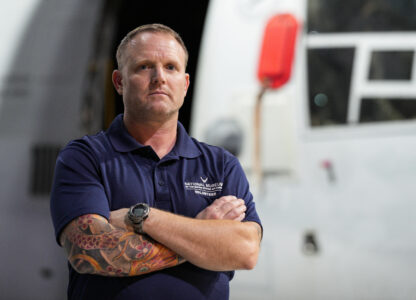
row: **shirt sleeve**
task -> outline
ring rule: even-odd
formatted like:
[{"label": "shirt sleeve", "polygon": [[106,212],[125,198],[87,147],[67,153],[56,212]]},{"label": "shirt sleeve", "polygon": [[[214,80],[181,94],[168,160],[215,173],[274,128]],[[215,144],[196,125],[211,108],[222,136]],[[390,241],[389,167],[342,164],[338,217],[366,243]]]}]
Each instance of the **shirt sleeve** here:
[{"label": "shirt sleeve", "polygon": [[71,143],[62,150],[58,156],[56,164],[50,204],[51,214],[55,231],[55,236],[58,243],[60,234],[67,224],[74,219],[85,214],[98,214],[108,219],[110,214],[109,206],[106,194],[100,178],[99,164],[90,147],[80,139]]},{"label": "shirt sleeve", "polygon": [[257,223],[263,228],[255,207],[255,202],[254,202],[252,193],[250,191],[249,184],[245,174],[240,163],[237,158],[228,153],[227,160],[225,167],[225,174],[223,191],[223,195],[234,195],[239,198],[244,199],[246,207],[247,207],[245,219],[242,221],[252,221]]}]

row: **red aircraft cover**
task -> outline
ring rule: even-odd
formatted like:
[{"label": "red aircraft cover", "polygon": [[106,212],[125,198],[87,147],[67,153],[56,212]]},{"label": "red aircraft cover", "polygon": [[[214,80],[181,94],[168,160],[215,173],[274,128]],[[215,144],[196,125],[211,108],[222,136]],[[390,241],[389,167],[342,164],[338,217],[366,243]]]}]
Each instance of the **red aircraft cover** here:
[{"label": "red aircraft cover", "polygon": [[265,30],[257,76],[261,83],[271,88],[278,88],[286,83],[290,78],[295,48],[296,37],[299,24],[295,17],[290,14],[279,14],[272,17],[268,22]]}]

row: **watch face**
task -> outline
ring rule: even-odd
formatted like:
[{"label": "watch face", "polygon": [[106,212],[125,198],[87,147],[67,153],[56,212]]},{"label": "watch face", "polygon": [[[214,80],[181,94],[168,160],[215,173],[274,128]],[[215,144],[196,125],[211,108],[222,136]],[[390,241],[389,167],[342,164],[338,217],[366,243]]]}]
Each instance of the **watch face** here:
[{"label": "watch face", "polygon": [[133,215],[138,216],[143,216],[145,212],[146,208],[145,210],[145,207],[141,206],[136,206],[132,211]]}]

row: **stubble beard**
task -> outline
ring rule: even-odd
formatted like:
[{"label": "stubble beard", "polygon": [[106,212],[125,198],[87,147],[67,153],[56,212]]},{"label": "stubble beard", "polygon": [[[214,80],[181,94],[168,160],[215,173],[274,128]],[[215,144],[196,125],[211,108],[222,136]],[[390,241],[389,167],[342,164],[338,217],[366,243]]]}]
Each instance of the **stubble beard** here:
[{"label": "stubble beard", "polygon": [[172,119],[173,118],[178,119],[179,110],[183,103],[183,101],[177,108],[163,107],[154,107],[154,104],[143,106],[139,106],[139,105],[132,109],[125,106],[125,114],[128,114],[130,119],[136,122],[158,122],[162,123]]}]

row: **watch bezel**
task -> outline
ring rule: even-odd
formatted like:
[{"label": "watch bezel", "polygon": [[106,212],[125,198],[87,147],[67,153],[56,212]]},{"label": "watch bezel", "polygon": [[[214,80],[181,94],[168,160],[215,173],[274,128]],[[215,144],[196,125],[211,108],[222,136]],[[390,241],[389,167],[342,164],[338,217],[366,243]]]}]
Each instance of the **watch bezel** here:
[{"label": "watch bezel", "polygon": [[[129,218],[133,224],[138,224],[144,221],[148,216],[150,209],[149,205],[145,203],[139,203],[130,207],[128,213]],[[140,207],[144,209],[143,213],[139,216],[134,213],[134,212],[137,207]]]}]

